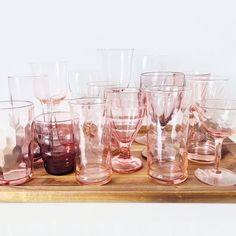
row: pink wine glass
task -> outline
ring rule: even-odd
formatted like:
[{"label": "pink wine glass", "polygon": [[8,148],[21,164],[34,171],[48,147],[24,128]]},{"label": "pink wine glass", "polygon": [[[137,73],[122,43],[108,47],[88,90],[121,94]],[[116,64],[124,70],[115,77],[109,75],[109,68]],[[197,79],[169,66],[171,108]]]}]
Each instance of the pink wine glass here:
[{"label": "pink wine glass", "polygon": [[[167,86],[165,85],[173,86],[177,86],[184,87],[186,84],[185,75],[181,72],[145,72],[140,75],[140,87],[141,89],[145,89],[160,86]],[[139,136],[138,135],[135,139],[135,142],[145,145],[147,141],[147,138],[146,133],[145,135]],[[142,152],[142,156],[146,158],[147,157],[146,148],[144,148]]]},{"label": "pink wine glass", "polygon": [[119,148],[120,154],[112,158],[112,167],[115,172],[122,173],[129,173],[134,172],[142,168],[142,161],[138,158],[131,155],[130,149],[131,145],[141,126],[145,114],[145,110],[144,93],[140,90],[136,88],[118,88],[114,89],[106,89],[105,94],[107,105],[107,117],[110,124],[111,131],[114,136],[117,140],[119,144]]},{"label": "pink wine glass", "polygon": [[230,170],[220,167],[222,144],[224,139],[236,133],[236,100],[213,99],[209,99],[202,102],[198,103],[195,107],[198,113],[200,121],[207,132],[215,141],[215,164],[213,168],[202,169],[198,168],[195,172],[195,176],[201,181],[207,184],[215,186],[232,186],[236,184],[236,174]]}]

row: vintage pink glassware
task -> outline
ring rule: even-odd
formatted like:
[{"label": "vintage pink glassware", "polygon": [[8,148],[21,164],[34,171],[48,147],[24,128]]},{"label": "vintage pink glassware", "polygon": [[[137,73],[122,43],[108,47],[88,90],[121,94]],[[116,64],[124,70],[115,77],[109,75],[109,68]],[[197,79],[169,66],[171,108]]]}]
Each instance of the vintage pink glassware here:
[{"label": "vintage pink glassware", "polygon": [[75,140],[79,143],[79,154],[76,158],[76,179],[79,184],[84,185],[102,185],[107,183],[111,181],[112,175],[111,159],[110,142],[110,131],[107,123],[106,122],[106,116],[105,103],[103,98],[93,97],[88,97],[86,98],[82,98],[70,100],[70,106],[71,112],[73,116],[73,124]]},{"label": "vintage pink glassware", "polygon": [[215,186],[232,186],[236,184],[236,174],[230,170],[220,167],[222,144],[224,139],[236,133],[236,100],[212,99],[207,99],[200,102],[195,105],[195,108],[198,113],[201,122],[206,132],[214,139],[215,143],[215,164],[213,168],[203,169],[198,168],[195,172],[195,176],[201,181],[207,184]]},{"label": "vintage pink glassware", "polygon": [[[145,72],[140,75],[140,88],[142,89],[155,87],[156,86],[171,85],[183,87],[186,85],[185,76],[182,72]],[[147,139],[146,135],[141,135],[143,136],[137,136],[135,139],[136,142],[140,144],[144,144],[145,145],[147,141]],[[142,156],[146,158],[146,149],[143,149],[142,154]]]},{"label": "vintage pink glassware", "polygon": [[78,143],[75,141],[73,132],[72,121],[70,113],[64,112],[54,112],[52,113],[47,113],[37,116],[34,120],[33,126],[35,143],[34,146],[39,146],[40,152],[40,156],[42,157],[46,171],[50,174],[55,175],[64,175],[70,173],[74,171],[74,163],[78,150]]},{"label": "vintage pink glassware", "polygon": [[142,161],[138,158],[131,155],[130,149],[131,145],[141,126],[145,113],[145,99],[144,94],[141,90],[134,88],[118,88],[114,89],[107,89],[105,92],[106,101],[107,105],[107,118],[109,122],[112,134],[117,140],[119,144],[119,151],[120,153],[112,158],[112,167],[115,172],[122,173],[129,173],[134,172],[142,168]]},{"label": "vintage pink glassware", "polygon": [[188,162],[186,144],[188,131],[189,109],[190,90],[186,88],[175,86],[163,86],[151,88],[146,90],[147,102],[148,129],[147,136],[147,153],[148,173],[150,177],[163,184],[179,184],[186,180],[188,176],[187,167]]},{"label": "vintage pink glassware", "polygon": [[32,155],[30,155],[32,137],[31,126],[33,119],[34,113],[33,115],[34,108],[33,103],[27,101],[13,100],[11,101],[0,101],[0,115],[1,119],[0,126],[0,185],[19,185],[24,183],[32,178]]},{"label": "vintage pink glassware", "polygon": [[201,100],[202,102],[207,99],[212,99],[219,98],[225,95],[226,91],[226,87],[228,80],[226,77],[219,76],[215,76],[208,74],[196,74],[190,75],[190,74],[186,76],[187,85],[192,89],[191,103],[190,112],[190,122],[188,138],[187,144],[188,154],[188,159],[194,162],[203,164],[207,164],[214,163],[215,157],[215,149],[214,140],[205,130],[199,119],[198,114],[192,108],[197,101]]}]

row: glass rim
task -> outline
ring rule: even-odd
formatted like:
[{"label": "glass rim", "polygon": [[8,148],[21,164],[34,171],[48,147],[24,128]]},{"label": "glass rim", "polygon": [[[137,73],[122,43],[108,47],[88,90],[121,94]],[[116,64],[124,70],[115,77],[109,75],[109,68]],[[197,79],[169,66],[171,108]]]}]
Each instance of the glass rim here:
[{"label": "glass rim", "polygon": [[135,87],[115,87],[113,88],[106,88],[104,92],[105,94],[109,93],[110,94],[121,92],[124,94],[132,94],[136,93],[143,92],[142,89]]},{"label": "glass rim", "polygon": [[[207,99],[205,100],[198,100],[196,103],[202,108],[214,110],[236,110],[236,99]],[[217,102],[218,105],[220,101],[221,102],[228,102],[235,103],[235,108],[219,107],[220,106],[216,107],[218,106],[215,107],[207,105],[202,105],[202,103],[198,104],[200,103],[197,103],[203,101],[204,101],[205,104],[208,101],[213,101]]]},{"label": "glass rim", "polygon": [[[80,98],[76,98],[68,99],[68,103],[71,105],[86,106],[86,105],[89,106],[104,105],[105,103],[105,99],[100,97],[78,97]],[[84,102],[87,100],[88,102]],[[93,100],[95,102],[92,102]],[[89,102],[90,100],[91,102]]]},{"label": "glass rim", "polygon": [[[154,93],[152,94],[159,93],[165,93],[163,94],[167,93],[182,92],[190,92],[193,90],[189,87],[184,86],[170,85],[160,85],[162,86],[157,86],[145,88],[142,90],[148,93]],[[162,88],[168,88],[166,87],[172,88],[173,88],[173,89],[173,90],[165,90]],[[174,88],[176,88],[175,91]]]},{"label": "glass rim", "polygon": [[[207,74],[187,74],[185,75],[186,81],[197,82],[205,82],[222,81],[229,81],[230,79],[226,76],[217,75]],[[209,78],[202,78],[200,77],[206,76],[209,75]],[[194,78],[195,77],[197,78]]]},{"label": "glass rim", "polygon": [[[0,100],[0,110],[18,109],[30,107],[34,107],[34,106],[33,102],[26,100]],[[6,107],[1,107],[1,104],[9,104],[9,108],[8,106]],[[17,103],[24,103],[24,105],[14,105]]]},{"label": "glass rim", "polygon": [[140,77],[154,77],[160,75],[168,75],[166,76],[170,75],[171,76],[175,75],[180,76],[180,75],[184,77],[185,77],[185,74],[183,72],[167,71],[146,71],[148,72],[144,72],[140,74]]},{"label": "glass rim", "polygon": [[57,117],[56,119],[51,121],[39,120],[38,118],[55,114],[69,114],[70,118],[71,117],[71,113],[68,111],[69,112],[63,111],[57,111],[53,112],[49,112],[40,114],[35,117],[34,118],[34,122],[39,123],[44,123],[44,124],[48,123],[46,124],[51,123],[59,123],[68,122],[73,120],[72,118],[68,119],[62,119],[64,120],[60,119],[58,121]]}]

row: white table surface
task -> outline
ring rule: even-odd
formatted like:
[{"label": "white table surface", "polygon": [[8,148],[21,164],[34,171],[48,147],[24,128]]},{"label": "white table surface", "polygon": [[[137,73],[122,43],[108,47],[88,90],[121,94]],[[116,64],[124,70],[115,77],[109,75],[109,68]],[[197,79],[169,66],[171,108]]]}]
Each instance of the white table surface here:
[{"label": "white table surface", "polygon": [[169,236],[173,235],[204,236],[219,236],[235,236],[236,232],[235,228],[236,224],[236,204],[133,204],[83,203],[75,204],[64,203],[66,204],[0,204],[0,236],[7,236],[20,235],[25,236],[42,236],[51,235],[55,236],[74,235],[86,235],[90,236],[95,235],[110,235],[114,236],[133,235],[144,235],[148,236],[155,235],[165,235]]}]

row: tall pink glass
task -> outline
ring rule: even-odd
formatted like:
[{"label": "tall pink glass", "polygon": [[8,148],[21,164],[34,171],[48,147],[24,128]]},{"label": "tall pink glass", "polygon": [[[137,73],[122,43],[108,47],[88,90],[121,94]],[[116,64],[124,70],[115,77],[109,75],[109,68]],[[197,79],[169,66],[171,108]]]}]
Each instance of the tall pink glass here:
[{"label": "tall pink glass", "polygon": [[112,175],[111,159],[110,142],[110,131],[108,125],[106,121],[106,110],[105,103],[103,98],[95,97],[87,97],[85,98],[74,99],[69,102],[72,115],[73,115],[73,123],[74,135],[75,139],[79,144],[79,153],[76,159],[76,179],[79,184],[84,185],[102,185],[107,183],[111,181]]},{"label": "tall pink glass", "polygon": [[27,101],[13,100],[11,101],[0,101],[0,115],[1,119],[0,126],[0,185],[19,185],[24,183],[32,178],[32,164],[31,145],[32,137],[31,126],[33,119],[33,109],[34,111],[33,103]]},{"label": "tall pink glass", "polygon": [[149,122],[148,122],[147,145],[147,151],[148,173],[150,177],[163,184],[179,184],[186,180],[188,175],[187,168],[187,162],[188,164],[186,144],[188,131],[190,96],[190,89],[174,86],[162,86],[145,90],[147,95],[147,113]]},{"label": "tall pink glass", "polygon": [[106,101],[107,105],[107,118],[110,124],[111,131],[114,136],[117,140],[119,144],[119,149],[120,153],[112,158],[112,167],[115,172],[122,173],[129,173],[134,172],[142,168],[142,161],[138,158],[131,155],[130,147],[140,128],[145,114],[145,98],[144,94],[141,90],[134,88],[118,88],[114,89],[107,89],[105,92]]}]

